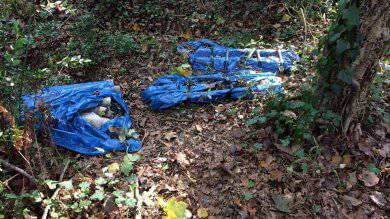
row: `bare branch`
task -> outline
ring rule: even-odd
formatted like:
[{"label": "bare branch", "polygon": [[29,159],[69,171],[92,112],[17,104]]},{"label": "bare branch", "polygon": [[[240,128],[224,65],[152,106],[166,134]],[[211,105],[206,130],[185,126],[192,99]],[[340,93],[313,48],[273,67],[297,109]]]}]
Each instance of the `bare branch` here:
[{"label": "bare branch", "polygon": [[0,163],[7,168],[15,171],[21,174],[27,178],[32,182],[35,184],[36,184],[37,180],[35,177],[29,174],[24,170],[4,160],[0,158]]}]

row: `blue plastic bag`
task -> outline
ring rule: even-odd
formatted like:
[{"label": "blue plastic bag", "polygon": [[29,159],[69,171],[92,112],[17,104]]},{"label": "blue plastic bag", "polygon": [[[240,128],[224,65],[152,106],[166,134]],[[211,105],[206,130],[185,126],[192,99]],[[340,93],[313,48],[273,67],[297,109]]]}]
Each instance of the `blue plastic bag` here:
[{"label": "blue plastic bag", "polygon": [[[51,115],[51,124],[50,131],[55,144],[76,152],[81,154],[92,155],[97,155],[107,153],[113,150],[121,150],[131,152],[135,152],[141,149],[141,143],[135,131],[131,129],[132,121],[128,113],[129,111],[127,106],[123,101],[121,92],[115,89],[113,82],[107,81],[102,81],[98,82],[94,82],[52,87],[43,89],[42,93],[34,95],[27,95],[23,97],[26,111],[34,111],[36,116],[43,116],[39,113],[38,106],[44,104],[48,108]],[[120,115],[110,120],[99,128],[95,127],[85,120],[81,115],[85,112],[99,106],[105,97],[110,97],[113,103]],[[38,127],[43,124],[37,124]]]},{"label": "blue plastic bag", "polygon": [[141,95],[146,102],[151,104],[152,109],[161,111],[187,101],[197,103],[205,103],[218,101],[228,99],[251,98],[254,93],[268,93],[266,92],[278,93],[283,91],[281,78],[277,77],[276,73],[280,71],[290,71],[291,67],[299,60],[299,56],[294,52],[290,50],[270,50],[240,49],[225,47],[206,39],[182,44],[177,47],[178,52],[188,57],[194,74],[186,77],[175,75],[162,76],[156,79]]}]

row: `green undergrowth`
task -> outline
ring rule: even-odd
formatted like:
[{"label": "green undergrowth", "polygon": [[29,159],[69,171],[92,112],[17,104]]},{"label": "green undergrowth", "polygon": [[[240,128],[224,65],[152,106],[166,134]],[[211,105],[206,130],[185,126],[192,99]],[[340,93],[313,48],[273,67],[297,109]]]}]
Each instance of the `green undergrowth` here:
[{"label": "green undergrowth", "polygon": [[[93,77],[91,70],[107,60],[128,55],[139,50],[139,45],[134,39],[133,33],[115,28],[108,29],[100,24],[93,10],[88,11],[81,7],[70,4],[65,1],[57,3],[43,2],[39,5],[26,1],[18,1],[8,0],[2,3],[0,22],[0,50],[1,54],[0,59],[0,104],[7,108],[15,115],[20,107],[19,102],[21,96],[26,93],[35,92],[43,87],[73,82],[71,74],[88,71],[88,76]],[[20,15],[19,10],[26,11]]]},{"label": "green undergrowth", "polygon": [[[302,66],[298,67],[284,85],[286,93],[262,96],[254,104],[258,106],[252,110],[250,117],[245,124],[253,129],[252,133],[257,142],[255,148],[262,148],[262,140],[256,137],[259,130],[270,129],[277,135],[272,137],[273,144],[284,150],[291,152],[296,158],[289,170],[293,170],[295,166],[303,164],[307,165],[307,162],[299,162],[303,160],[312,160],[319,155],[325,145],[320,145],[316,139],[321,135],[338,136],[341,129],[341,119],[340,114],[327,108],[323,101],[327,98],[331,100],[338,95],[343,95],[342,88],[351,86],[354,75],[350,67],[343,64],[356,58],[361,40],[361,35],[357,30],[360,24],[360,17],[358,7],[354,1],[343,0],[337,4],[338,12],[332,15],[340,22],[330,25],[326,35],[320,39],[316,36],[310,38],[308,44],[312,47],[301,48],[300,54],[302,61]],[[362,116],[358,118],[365,126],[389,122],[389,113],[385,106],[386,90],[389,85],[389,73],[381,69],[376,76],[365,100],[368,104]],[[285,1],[290,9],[309,1]],[[379,112],[379,116],[369,113],[372,111]],[[300,167],[307,171],[307,166]],[[323,50],[328,46],[325,55]],[[306,80],[298,80],[303,77]],[[318,71],[318,75],[313,73]],[[334,73],[338,77],[333,77]]]},{"label": "green undergrowth", "polygon": [[[99,209],[102,211],[103,203],[109,199],[115,207],[123,211],[133,212],[137,202],[137,193],[140,188],[138,178],[134,173],[134,167],[141,157],[138,155],[126,154],[120,164],[115,162],[101,169],[96,172],[97,175],[94,179],[87,175],[79,175],[63,181],[47,180],[40,182],[37,189],[19,194],[9,192],[4,183],[0,183],[0,218],[8,215],[12,215],[17,218],[33,218],[42,215],[37,215],[40,206],[50,206],[50,211],[48,218],[64,218],[74,217],[82,213],[93,212]],[[57,189],[58,196],[52,197],[51,194]],[[71,165],[77,167],[77,163],[72,160]]]},{"label": "green undergrowth", "polygon": [[246,121],[246,125],[256,128],[262,128],[272,126],[280,141],[279,143],[284,147],[288,147],[294,144],[310,144],[314,145],[314,139],[315,133],[324,132],[333,132],[337,130],[340,124],[340,119],[338,115],[328,109],[322,108],[318,108],[319,100],[315,98],[316,92],[316,88],[306,83],[304,83],[294,90],[288,90],[284,93],[261,98],[261,101],[265,103],[263,107],[257,107],[253,109],[251,119]]}]

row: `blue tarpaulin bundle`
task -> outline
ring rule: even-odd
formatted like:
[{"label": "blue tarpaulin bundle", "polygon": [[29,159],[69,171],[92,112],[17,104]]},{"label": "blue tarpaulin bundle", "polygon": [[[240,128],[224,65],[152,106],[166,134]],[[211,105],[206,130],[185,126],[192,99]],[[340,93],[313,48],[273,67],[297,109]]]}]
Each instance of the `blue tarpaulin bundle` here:
[{"label": "blue tarpaulin bundle", "polygon": [[277,93],[282,91],[281,82],[281,78],[277,77],[272,73],[256,73],[248,70],[245,74],[241,72],[234,74],[227,74],[221,73],[207,74],[192,76],[169,75],[160,77],[149,87],[142,94],[145,101],[151,104],[152,110],[163,110],[178,105],[183,102],[188,101],[195,103],[204,103],[213,102],[229,98],[233,99],[246,98],[251,97],[255,93],[259,93],[267,91]]},{"label": "blue tarpaulin bundle", "polygon": [[[99,82],[94,82],[44,88],[40,94],[29,95],[23,96],[26,111],[34,111],[36,116],[42,116],[38,109],[40,105],[45,105],[48,109],[51,115],[51,124],[50,131],[55,144],[79,153],[89,155],[95,155],[107,153],[113,150],[122,150],[130,152],[135,152],[141,149],[141,144],[135,131],[131,129],[132,121],[128,113],[129,111],[127,106],[124,102],[120,90],[116,89],[112,81],[101,81]],[[111,108],[116,115],[111,119],[104,119],[107,121],[97,128],[82,116],[88,112],[101,105],[103,101],[108,98],[112,101]],[[37,124],[38,127],[43,124]]]},{"label": "blue tarpaulin bundle", "polygon": [[194,71],[211,72],[209,71],[230,72],[236,72],[244,69],[259,70],[263,72],[273,72],[275,73],[281,70],[288,70],[299,60],[299,56],[294,51],[290,50],[255,49],[246,48],[244,49],[233,48],[222,46],[208,39],[203,39],[199,41],[193,41],[179,45],[177,49],[179,53],[189,56],[189,61]]},{"label": "blue tarpaulin bundle", "polygon": [[263,93],[268,92],[277,93],[283,91],[281,78],[277,77],[276,73],[283,70],[289,71],[292,66],[299,60],[299,56],[294,52],[290,50],[267,50],[245,49],[228,48],[206,39],[180,44],[177,49],[179,53],[187,55],[192,68],[195,74],[189,76],[173,75],[162,76],[156,79],[153,84],[146,89],[141,95],[147,103],[150,103],[153,110],[163,110],[187,101],[197,103],[203,103],[219,101],[228,98],[235,99],[252,97],[254,93]]}]

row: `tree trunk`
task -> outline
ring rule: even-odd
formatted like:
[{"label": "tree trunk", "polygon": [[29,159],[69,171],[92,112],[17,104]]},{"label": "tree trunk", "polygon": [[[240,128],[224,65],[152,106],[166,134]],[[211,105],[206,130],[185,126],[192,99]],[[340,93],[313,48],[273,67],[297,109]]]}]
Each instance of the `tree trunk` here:
[{"label": "tree trunk", "polygon": [[[374,0],[365,0],[357,1],[350,0],[345,3],[344,7],[340,9],[338,17],[332,27],[323,47],[323,54],[322,61],[319,62],[319,70],[321,74],[320,88],[322,86],[323,104],[329,107],[340,114],[342,121],[342,128],[343,134],[347,132],[352,121],[355,117],[359,108],[364,107],[358,104],[367,96],[370,87],[377,72],[379,60],[383,57],[385,51],[389,50],[390,1]],[[357,11],[355,18],[354,11]]]}]

